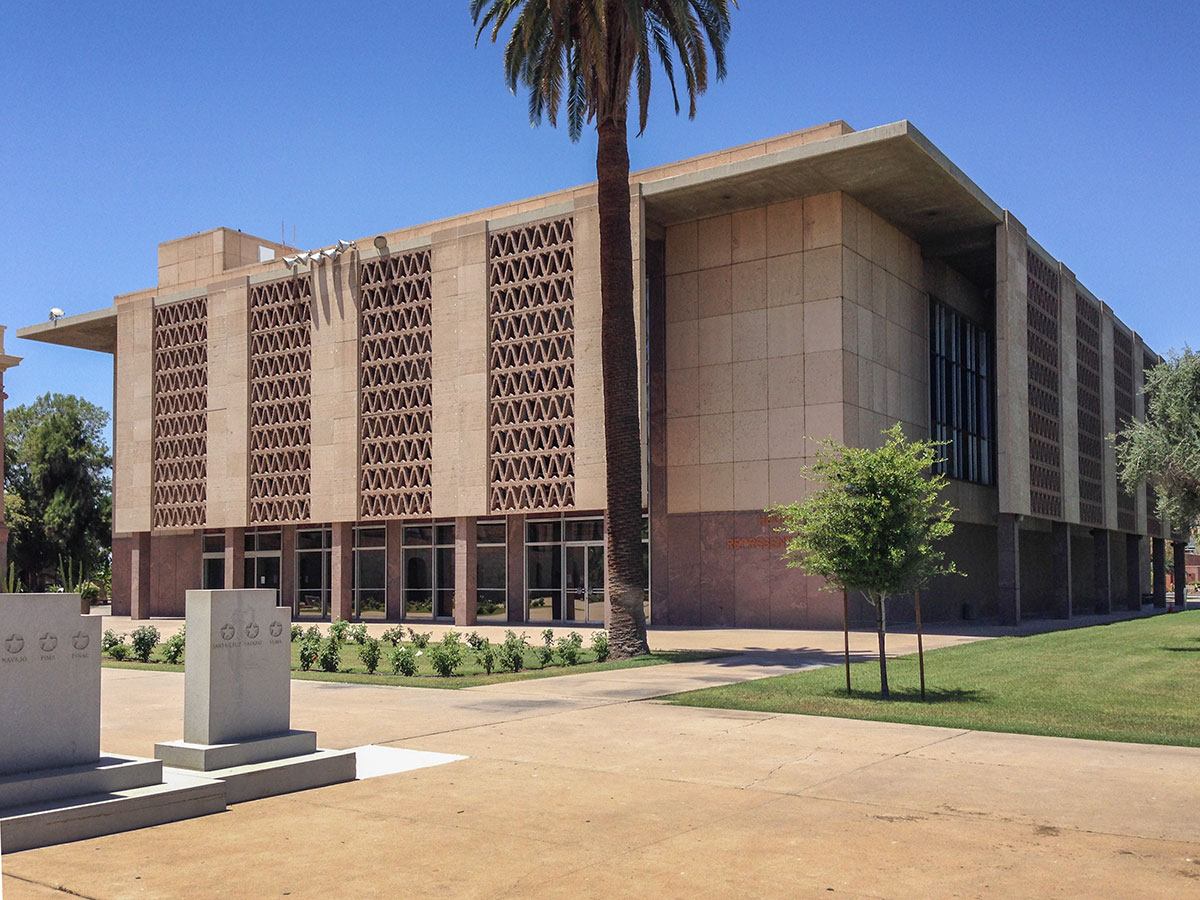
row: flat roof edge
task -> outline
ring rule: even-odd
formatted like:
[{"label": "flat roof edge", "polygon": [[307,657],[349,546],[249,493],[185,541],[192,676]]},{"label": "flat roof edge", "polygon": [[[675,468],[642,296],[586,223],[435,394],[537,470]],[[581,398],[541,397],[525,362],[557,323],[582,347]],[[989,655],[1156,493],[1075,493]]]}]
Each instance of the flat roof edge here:
[{"label": "flat roof edge", "polygon": [[761,172],[848,150],[900,140],[909,141],[952,178],[999,223],[1004,219],[1004,210],[907,119],[895,122],[701,170],[642,183],[643,195],[648,199],[727,178]]},{"label": "flat roof edge", "polygon": [[17,338],[52,344],[110,353],[115,352],[117,310],[114,306],[66,317],[53,321],[25,326],[17,329]]},{"label": "flat roof edge", "polygon": [[998,223],[1004,221],[1004,208],[998,204],[937,147],[927,136],[908,121],[904,119],[905,134],[941,167],[949,173],[998,219]]},{"label": "flat roof edge", "polygon": [[776,151],[695,171],[646,182],[641,182],[643,194],[647,198],[735,175],[752,173],[854,147],[893,139],[905,135],[909,126],[907,119],[897,122]]}]

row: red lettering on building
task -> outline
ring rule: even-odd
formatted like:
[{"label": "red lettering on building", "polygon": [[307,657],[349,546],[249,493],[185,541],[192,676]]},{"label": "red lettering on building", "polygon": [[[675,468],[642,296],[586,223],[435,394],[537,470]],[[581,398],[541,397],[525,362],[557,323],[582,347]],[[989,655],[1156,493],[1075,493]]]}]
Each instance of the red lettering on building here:
[{"label": "red lettering on building", "polygon": [[735,550],[756,549],[784,549],[787,542],[783,537],[773,536],[745,537],[728,539],[726,543],[727,549]]}]

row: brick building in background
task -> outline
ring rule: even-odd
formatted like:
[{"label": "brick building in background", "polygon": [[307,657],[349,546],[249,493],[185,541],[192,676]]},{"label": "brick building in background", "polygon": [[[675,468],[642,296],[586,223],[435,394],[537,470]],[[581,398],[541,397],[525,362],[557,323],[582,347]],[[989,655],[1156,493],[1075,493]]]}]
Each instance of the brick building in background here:
[{"label": "brick building in background", "polygon": [[[968,577],[941,580],[922,595],[930,619],[1060,616],[1138,606],[1150,584],[1163,602],[1166,529],[1148,491],[1124,492],[1106,436],[1143,413],[1142,372],[1158,359],[1140,338],[906,121],[858,132],[838,122],[634,174],[631,183],[645,445],[647,606],[653,624],[817,628],[841,623],[841,599],[780,562],[780,543],[762,509],[802,497],[816,437],[872,446],[895,420],[912,436],[947,440],[948,499],[959,509],[947,549]],[[160,244],[157,286],[117,297],[109,308],[22,329],[19,336],[115,354],[114,612],[179,616],[187,588],[269,586],[302,618],[602,623],[604,616],[604,449],[596,192],[591,185],[304,253],[224,228]]]}]

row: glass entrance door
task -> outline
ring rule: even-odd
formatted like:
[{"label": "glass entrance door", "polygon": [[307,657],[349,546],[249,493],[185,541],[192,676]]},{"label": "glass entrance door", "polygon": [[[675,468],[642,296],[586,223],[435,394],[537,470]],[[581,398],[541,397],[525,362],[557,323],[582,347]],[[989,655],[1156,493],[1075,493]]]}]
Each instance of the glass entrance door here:
[{"label": "glass entrance door", "polygon": [[280,585],[280,558],[278,554],[270,555],[246,555],[244,562],[245,585],[250,588],[265,589],[272,589],[276,591],[278,600],[278,593]]},{"label": "glass entrance door", "polygon": [[294,614],[297,619],[324,619],[328,617],[328,600],[329,592],[327,588],[324,553],[318,552],[297,552],[296,557],[296,566],[297,576]]},{"label": "glass entrance door", "polygon": [[590,623],[604,623],[604,544],[568,545],[564,547],[565,555],[564,577],[568,617],[574,621]]}]

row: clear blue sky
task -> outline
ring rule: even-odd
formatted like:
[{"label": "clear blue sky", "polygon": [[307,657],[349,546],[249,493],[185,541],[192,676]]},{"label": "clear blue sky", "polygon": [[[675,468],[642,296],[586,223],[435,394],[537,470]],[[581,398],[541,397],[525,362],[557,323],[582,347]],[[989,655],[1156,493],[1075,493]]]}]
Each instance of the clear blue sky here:
[{"label": "clear blue sky", "polygon": [[[154,285],[158,242],[222,225],[277,239],[282,221],[301,247],[319,246],[593,180],[594,140],[572,144],[562,130],[529,127],[524,97],[512,97],[503,84],[498,47],[474,45],[466,0],[415,0],[387,3],[10,3],[0,53],[0,160],[6,173],[0,231],[7,271],[0,283],[0,324],[10,325],[6,351],[26,358],[6,379],[11,404],[26,403],[45,390],[77,393],[111,409],[111,356],[16,340],[15,327],[45,320],[51,305],[75,314],[111,305],[113,295]],[[631,145],[633,166],[644,167],[837,119],[860,129],[908,118],[1156,349],[1200,344],[1200,150],[1199,2],[1001,3],[745,0],[734,16],[727,81],[711,85],[694,121],[674,116],[661,79],[648,131]]]}]

